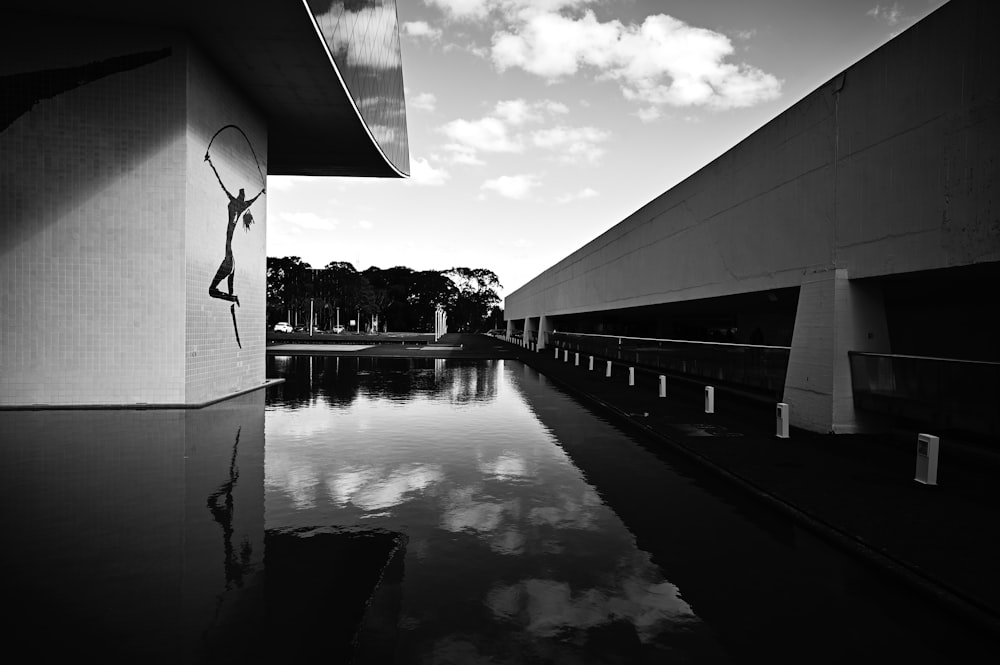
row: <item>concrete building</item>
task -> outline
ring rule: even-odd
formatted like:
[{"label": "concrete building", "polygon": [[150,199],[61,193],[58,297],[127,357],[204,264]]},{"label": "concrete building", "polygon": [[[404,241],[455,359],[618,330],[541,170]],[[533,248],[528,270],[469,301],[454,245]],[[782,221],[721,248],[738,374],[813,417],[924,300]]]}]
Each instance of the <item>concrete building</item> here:
[{"label": "concrete building", "polygon": [[198,405],[259,387],[265,382],[266,178],[268,174],[404,176],[410,168],[395,0],[374,0],[364,3],[232,1],[151,3],[111,0],[84,3],[15,1],[6,4],[0,31],[0,284],[0,406],[63,406]]},{"label": "concrete building", "polygon": [[788,348],[778,398],[790,404],[792,424],[818,432],[852,432],[867,427],[855,404],[849,352],[942,357],[975,361],[1000,361],[1000,334],[992,323],[1000,280],[1000,226],[997,197],[1000,180],[1000,44],[992,36],[1000,10],[987,0],[953,0],[821,86],[727,152],[506,297],[507,330],[536,338],[541,349],[556,340],[551,331],[707,341]]}]

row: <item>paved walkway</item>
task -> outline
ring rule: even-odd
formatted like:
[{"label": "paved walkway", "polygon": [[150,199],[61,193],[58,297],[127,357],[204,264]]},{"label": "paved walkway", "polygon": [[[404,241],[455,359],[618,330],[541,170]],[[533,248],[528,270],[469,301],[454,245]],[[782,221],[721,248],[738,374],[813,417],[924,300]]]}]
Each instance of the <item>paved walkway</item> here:
[{"label": "paved walkway", "polygon": [[[941,602],[1000,637],[1000,537],[998,533],[1000,456],[975,447],[942,439],[937,487],[915,482],[916,432],[891,435],[821,435],[793,429],[789,440],[776,438],[774,409],[770,405],[755,404],[716,390],[714,415],[704,413],[703,386],[668,380],[668,398],[658,398],[658,374],[636,372],[636,386],[627,385],[627,366],[614,364],[612,379],[606,379],[603,359],[595,362],[595,372],[587,369],[589,356],[582,354],[578,367],[571,351],[568,362],[554,359],[552,350],[536,354],[511,344],[517,356],[571,392],[725,476],[811,528]],[[478,342],[470,339],[465,347],[475,347]]]}]

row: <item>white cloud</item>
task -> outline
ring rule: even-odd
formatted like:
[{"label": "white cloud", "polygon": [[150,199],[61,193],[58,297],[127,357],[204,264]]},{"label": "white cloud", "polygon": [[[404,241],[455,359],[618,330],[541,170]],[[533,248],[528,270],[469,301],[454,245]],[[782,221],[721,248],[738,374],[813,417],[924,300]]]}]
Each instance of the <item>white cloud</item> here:
[{"label": "white cloud", "polygon": [[610,136],[608,132],[592,127],[582,127],[576,128],[559,126],[553,128],[538,130],[532,133],[532,140],[535,146],[559,152],[559,160],[569,163],[579,163],[581,160],[594,165],[605,151],[596,144],[607,140]]},{"label": "white cloud", "polygon": [[436,107],[436,96],[431,93],[420,93],[409,100],[408,106],[417,109],[428,111],[434,111]]},{"label": "white cloud", "polygon": [[588,187],[576,192],[563,195],[556,198],[556,202],[560,204],[565,204],[573,201],[593,198],[599,195],[597,191]]},{"label": "white cloud", "polygon": [[405,181],[408,184],[430,186],[437,186],[442,185],[450,178],[450,174],[446,170],[435,168],[424,158],[416,158],[411,163],[411,169],[410,178]]},{"label": "white cloud", "polygon": [[650,105],[695,106],[723,109],[748,106],[775,98],[780,94],[781,82],[772,75],[750,65],[725,62],[734,50],[730,39],[722,33],[692,26],[670,16],[661,14],[649,16],[639,25],[623,25],[618,19],[601,23],[589,9],[579,19],[549,12],[523,12],[512,30],[496,32],[493,37],[492,60],[499,70],[518,68],[550,80],[572,76],[584,68],[592,69],[598,78],[616,80],[627,99]]},{"label": "white cloud", "polygon": [[903,14],[903,8],[898,2],[894,2],[891,7],[878,4],[865,14],[884,21],[891,27],[894,27],[906,18]]},{"label": "white cloud", "polygon": [[417,38],[425,38],[432,41],[438,40],[441,37],[442,31],[429,25],[426,21],[414,21],[412,22],[405,22],[402,27],[403,33],[409,36]]},{"label": "white cloud", "polygon": [[368,220],[359,220],[356,225],[363,230],[370,230],[374,228],[374,224]]},{"label": "white cloud", "polygon": [[651,107],[641,108],[635,114],[642,122],[647,123],[652,122],[662,117],[661,109],[652,105]]},{"label": "white cloud", "polygon": [[[508,153],[522,153],[529,139],[526,135],[517,131],[524,124],[542,122],[547,116],[568,113],[568,108],[563,104],[550,100],[531,102],[521,99],[499,101],[495,106],[492,114],[476,120],[456,119],[445,124],[438,129],[453,141],[444,147],[451,153],[453,163],[483,164],[477,152]],[[534,145],[542,145],[536,141]]]},{"label": "white cloud", "polygon": [[523,144],[517,139],[510,136],[506,125],[502,120],[494,117],[487,116],[478,120],[472,121],[457,119],[446,124],[441,129],[449,138],[471,148],[488,152],[522,152]]},{"label": "white cloud", "polygon": [[540,185],[535,175],[527,174],[519,174],[512,176],[501,176],[494,179],[488,180],[481,185],[481,189],[492,190],[503,196],[517,200],[522,200],[527,199],[533,189]]},{"label": "white cloud", "polygon": [[312,178],[305,176],[278,176],[268,175],[266,187],[274,191],[286,191],[291,190],[297,184],[308,182]]},{"label": "white cloud", "polygon": [[488,14],[490,1],[488,0],[425,0],[426,4],[440,8],[447,15],[452,18],[460,18],[464,19],[477,18],[483,18]]},{"label": "white cloud", "polygon": [[439,7],[450,19],[465,20],[476,20],[485,19],[491,13],[499,14],[505,17],[511,17],[521,14],[542,11],[557,11],[561,9],[593,4],[597,0],[424,0],[427,5]]},{"label": "white cloud", "polygon": [[539,117],[530,107],[524,99],[515,99],[517,100],[502,101],[497,103],[495,111],[496,115],[508,123],[514,125],[518,125],[533,120],[537,120]]},{"label": "white cloud", "polygon": [[451,143],[444,146],[445,150],[449,151],[449,159],[452,163],[470,165],[485,165],[485,162],[477,157],[476,150],[469,146],[463,144]]},{"label": "white cloud", "polygon": [[335,219],[321,216],[313,212],[278,212],[276,216],[281,221],[301,229],[314,230],[325,230],[327,231],[335,229],[339,222]]}]

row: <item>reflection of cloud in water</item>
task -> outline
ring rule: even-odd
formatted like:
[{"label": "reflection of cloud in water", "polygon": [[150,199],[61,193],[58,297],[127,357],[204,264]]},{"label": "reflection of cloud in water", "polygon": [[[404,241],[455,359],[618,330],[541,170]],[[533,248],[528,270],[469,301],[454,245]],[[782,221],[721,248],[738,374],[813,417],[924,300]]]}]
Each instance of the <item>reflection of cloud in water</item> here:
[{"label": "reflection of cloud in water", "polygon": [[473,531],[484,540],[494,552],[507,555],[523,554],[527,538],[516,526],[521,516],[521,500],[517,498],[500,503],[476,500],[474,496],[480,488],[473,486],[454,490],[449,493],[441,520],[441,527],[452,532]]},{"label": "reflection of cloud in water", "polygon": [[368,511],[383,510],[406,501],[408,494],[421,491],[443,479],[444,474],[439,465],[409,464],[394,470],[386,476],[384,472],[373,469],[353,469],[335,474],[328,482],[328,491],[336,503],[342,507],[350,503]]},{"label": "reflection of cloud in water", "polygon": [[508,481],[521,479],[528,476],[527,465],[523,457],[522,457],[506,451],[493,461],[480,461],[478,466],[480,471],[485,475]]},{"label": "reflection of cloud in water", "polygon": [[316,488],[319,481],[317,473],[312,469],[300,466],[287,466],[280,468],[276,465],[272,465],[268,470],[267,486],[280,489],[291,501],[296,509],[306,509],[314,507],[317,501]]},{"label": "reflection of cloud in water", "polygon": [[526,536],[522,533],[513,528],[509,528],[493,537],[490,541],[490,548],[501,554],[514,555],[520,554],[524,552],[526,541]]},{"label": "reflection of cloud in water", "polygon": [[499,525],[503,516],[504,505],[499,503],[476,501],[473,496],[477,491],[477,487],[465,487],[449,493],[441,520],[442,528],[452,532],[460,532],[467,529],[483,533],[493,532]]},{"label": "reflection of cloud in water", "polygon": [[641,642],[648,643],[654,642],[660,634],[673,630],[698,619],[688,604],[679,597],[677,588],[667,581],[651,579],[651,570],[632,571],[631,576],[618,580],[611,588],[592,588],[574,593],[568,583],[549,579],[530,579],[508,586],[495,587],[488,595],[486,603],[496,617],[509,621],[525,624],[525,629],[537,637],[553,637],[568,630],[585,630],[617,621],[627,621],[632,624]]},{"label": "reflection of cloud in water", "polygon": [[596,508],[602,505],[601,497],[591,488],[586,486],[579,501],[569,497],[563,497],[562,505],[545,506],[532,508],[528,514],[528,521],[533,525],[538,526],[547,525],[557,528],[571,528],[591,530],[595,528]]}]

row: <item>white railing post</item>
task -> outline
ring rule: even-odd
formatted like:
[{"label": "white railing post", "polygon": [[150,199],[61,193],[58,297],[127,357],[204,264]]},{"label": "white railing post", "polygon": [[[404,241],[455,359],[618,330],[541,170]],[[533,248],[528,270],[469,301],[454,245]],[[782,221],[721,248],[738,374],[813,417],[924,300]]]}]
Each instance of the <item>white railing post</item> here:
[{"label": "white railing post", "polygon": [[635,367],[628,367],[628,386],[634,386],[635,380]]},{"label": "white railing post", "polygon": [[612,374],[612,361],[608,360],[606,364],[606,370],[605,377],[610,378]]},{"label": "white railing post", "polygon": [[939,441],[939,437],[932,435],[922,433],[918,435],[918,443],[916,461],[916,469],[915,480],[926,485],[937,485],[936,480],[938,464]]},{"label": "white railing post", "polygon": [[789,424],[788,411],[789,407],[787,403],[778,403],[776,413],[776,426],[777,432],[776,434],[778,438],[789,438]]},{"label": "white railing post", "polygon": [[714,413],[714,387],[710,386],[705,386],[705,413],[709,414]]},{"label": "white railing post", "polygon": [[663,398],[666,397],[666,375],[659,375],[659,397]]},{"label": "white railing post", "polygon": [[588,371],[593,371],[594,367],[594,356],[590,354],[589,358]]},{"label": "white railing post", "polygon": [[574,365],[579,367],[580,355],[577,351],[575,354],[575,360]]}]

